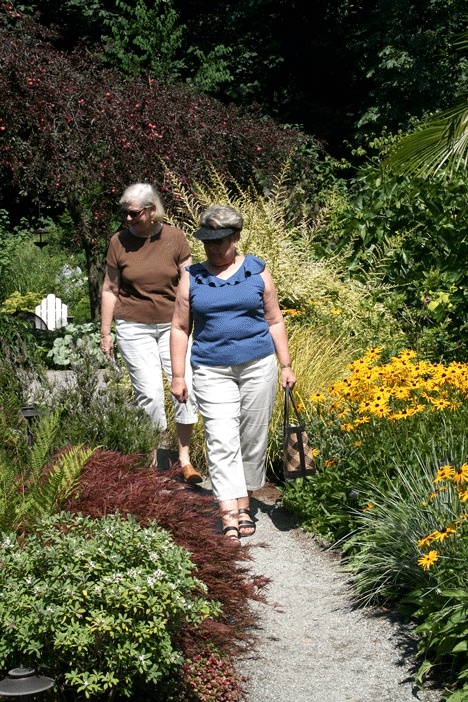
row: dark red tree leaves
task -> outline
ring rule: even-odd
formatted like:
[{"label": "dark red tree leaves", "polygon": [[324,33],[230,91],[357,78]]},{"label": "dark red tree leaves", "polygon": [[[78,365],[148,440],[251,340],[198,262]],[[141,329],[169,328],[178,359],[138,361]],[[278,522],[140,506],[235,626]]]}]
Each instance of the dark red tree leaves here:
[{"label": "dark red tree leaves", "polygon": [[176,480],[177,470],[162,472],[140,467],[138,455],[125,456],[109,451],[98,451],[89,461],[84,470],[77,494],[66,502],[65,509],[98,518],[110,513],[132,514],[137,516],[142,524],[154,519],[163,528],[170,532],[175,542],[188,550],[197,569],[196,574],[208,587],[207,599],[222,602],[223,612],[219,621],[207,620],[197,629],[187,627],[181,632],[179,643],[187,656],[194,655],[200,645],[212,643],[222,650],[231,651],[237,646],[252,642],[255,622],[250,605],[253,600],[265,601],[261,591],[268,582],[266,578],[252,573],[248,564],[250,560],[249,549],[231,546],[221,534],[217,506],[212,497],[199,489],[190,487]]}]

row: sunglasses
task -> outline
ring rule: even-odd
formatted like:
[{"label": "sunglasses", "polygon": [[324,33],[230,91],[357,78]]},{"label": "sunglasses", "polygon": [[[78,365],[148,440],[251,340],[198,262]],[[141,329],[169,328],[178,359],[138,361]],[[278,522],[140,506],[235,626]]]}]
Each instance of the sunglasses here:
[{"label": "sunglasses", "polygon": [[227,236],[222,238],[216,239],[207,240],[203,243],[207,244],[214,245],[216,246],[221,245],[231,239],[231,234]]},{"label": "sunglasses", "polygon": [[142,209],[138,210],[130,210],[124,209],[122,210],[122,214],[125,218],[126,217],[130,216],[132,219],[137,217],[138,216],[146,209],[148,209],[148,207],[143,207]]}]

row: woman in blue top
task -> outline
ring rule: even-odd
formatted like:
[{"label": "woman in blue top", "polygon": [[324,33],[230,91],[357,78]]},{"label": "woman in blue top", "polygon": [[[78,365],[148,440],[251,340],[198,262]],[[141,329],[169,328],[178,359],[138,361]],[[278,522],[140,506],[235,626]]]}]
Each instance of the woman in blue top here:
[{"label": "woman in blue top", "polygon": [[208,465],[214,494],[220,505],[224,534],[238,545],[240,536],[251,536],[256,530],[250,511],[250,495],[264,485],[268,427],[274,404],[278,376],[276,356],[280,365],[282,387],[293,387],[296,381],[291,365],[285,326],[272,277],[262,260],[252,255],[240,255],[236,249],[243,223],[242,215],[231,206],[213,205],[201,215],[201,227],[193,236],[203,241],[207,260],[187,267],[190,275],[180,280],[171,330],[172,393],[179,402],[186,402],[188,394],[184,373],[188,339],[193,327],[191,362],[193,369],[193,387],[200,413],[203,417],[207,449]]}]

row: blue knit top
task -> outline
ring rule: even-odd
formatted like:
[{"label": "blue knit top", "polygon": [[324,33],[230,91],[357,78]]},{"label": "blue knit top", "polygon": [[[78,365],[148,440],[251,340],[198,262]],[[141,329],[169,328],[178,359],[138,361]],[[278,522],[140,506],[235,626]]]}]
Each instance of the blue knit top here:
[{"label": "blue knit top", "polygon": [[274,346],[268,323],[265,319],[263,302],[264,282],[260,274],[265,269],[265,262],[253,255],[246,255],[243,264],[232,276],[225,280],[213,275],[201,264],[196,264],[186,267],[190,275],[190,301],[194,324],[191,358],[191,366],[221,366],[236,365],[268,356],[274,352]]}]

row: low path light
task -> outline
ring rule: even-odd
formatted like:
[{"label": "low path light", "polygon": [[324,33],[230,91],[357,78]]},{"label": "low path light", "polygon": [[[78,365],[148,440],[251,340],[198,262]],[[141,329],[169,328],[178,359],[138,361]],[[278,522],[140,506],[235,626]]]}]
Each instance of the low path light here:
[{"label": "low path light", "polygon": [[34,441],[32,431],[32,422],[35,417],[39,416],[39,411],[33,406],[29,407],[23,407],[20,411],[21,416],[26,419],[27,423],[27,440],[28,446],[32,449]]},{"label": "low path light", "polygon": [[30,668],[19,667],[9,671],[8,677],[0,681],[0,695],[14,697],[23,698],[26,702],[30,696],[43,692],[50,688],[54,685],[54,679],[45,676],[35,675],[35,668]]}]

